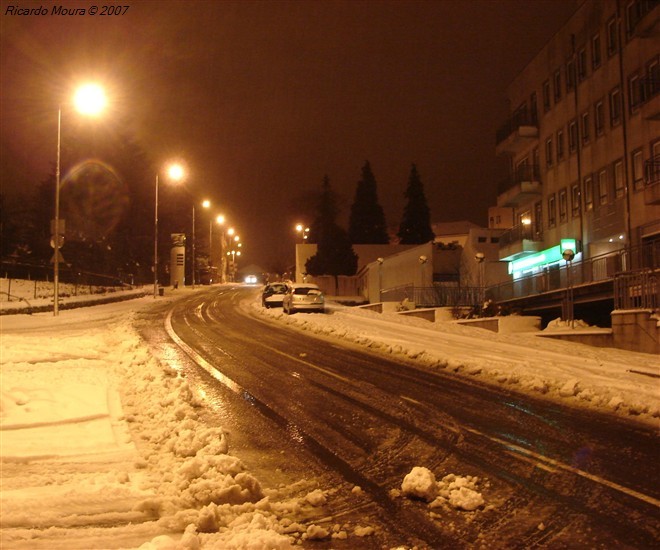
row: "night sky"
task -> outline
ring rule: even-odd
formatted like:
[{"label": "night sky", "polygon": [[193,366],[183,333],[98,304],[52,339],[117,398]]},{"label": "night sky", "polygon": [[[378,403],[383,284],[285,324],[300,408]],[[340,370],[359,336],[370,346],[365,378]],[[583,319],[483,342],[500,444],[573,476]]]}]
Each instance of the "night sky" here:
[{"label": "night sky", "polygon": [[[53,1],[0,1],[1,49],[2,192],[7,194],[45,179],[56,159],[57,104],[65,100],[70,86],[85,77],[104,81],[113,106],[103,125],[128,124],[155,163],[177,156],[187,161],[191,194],[214,202],[213,212],[224,212],[245,241],[243,264],[256,263],[266,268],[293,259],[294,225],[299,220],[310,224],[314,213],[307,208],[309,192],[319,190],[324,174],[344,200],[342,223],[346,221],[364,161],[370,161],[389,226],[399,226],[411,163],[417,163],[434,221],[470,220],[486,226],[487,208],[495,203],[497,183],[502,176],[502,161],[495,156],[495,133],[508,114],[504,89],[576,9],[577,0],[346,1],[254,2],[126,0],[127,13],[113,16],[7,16],[7,5],[52,8]],[[70,8],[103,3],[65,1],[54,3]],[[144,216],[153,216],[153,204],[144,204]]]}]

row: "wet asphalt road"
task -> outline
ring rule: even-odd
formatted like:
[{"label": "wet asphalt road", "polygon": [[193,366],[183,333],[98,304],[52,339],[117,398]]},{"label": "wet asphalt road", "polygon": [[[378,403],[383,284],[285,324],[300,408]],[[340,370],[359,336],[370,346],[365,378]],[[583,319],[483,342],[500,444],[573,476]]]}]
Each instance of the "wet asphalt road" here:
[{"label": "wet asphalt road", "polygon": [[[312,336],[249,316],[237,304],[255,293],[255,289],[221,287],[197,293],[169,306],[169,325],[178,345],[167,338],[152,317],[144,320],[144,337],[159,347],[163,358],[179,361],[207,395],[210,415],[233,427],[235,446],[256,461],[259,477],[295,479],[310,474],[337,487],[331,517],[364,518],[366,524],[378,523],[379,536],[364,539],[364,548],[391,547],[398,544],[431,548],[493,547],[498,548],[655,548],[660,536],[660,477],[658,473],[658,434],[645,426],[603,415],[561,407],[441,372],[434,372]],[[448,473],[477,476],[486,507],[469,513],[447,508],[430,510],[425,502],[393,497],[390,490],[399,488],[404,477],[414,466],[427,466],[439,477]],[[359,499],[350,490],[356,484],[365,490]]]}]

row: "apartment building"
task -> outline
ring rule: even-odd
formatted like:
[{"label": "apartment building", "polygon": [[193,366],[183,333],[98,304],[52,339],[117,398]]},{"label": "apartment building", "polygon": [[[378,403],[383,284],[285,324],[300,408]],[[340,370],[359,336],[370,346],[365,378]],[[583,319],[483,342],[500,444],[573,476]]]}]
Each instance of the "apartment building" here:
[{"label": "apartment building", "polygon": [[500,260],[509,261],[509,271],[514,279],[556,267],[563,263],[562,252],[569,248],[576,252],[575,261],[592,258],[627,247],[634,248],[660,241],[660,0],[585,0],[566,23],[508,87],[507,94],[511,109],[509,118],[497,132],[497,153],[509,157],[510,177],[499,185],[497,204],[489,209],[489,227],[507,229],[500,239]]}]

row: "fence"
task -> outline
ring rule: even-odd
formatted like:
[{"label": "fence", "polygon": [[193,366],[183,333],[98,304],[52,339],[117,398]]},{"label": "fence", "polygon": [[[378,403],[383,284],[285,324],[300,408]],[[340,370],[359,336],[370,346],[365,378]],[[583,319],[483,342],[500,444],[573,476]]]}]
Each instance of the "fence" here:
[{"label": "fence", "polygon": [[578,262],[572,262],[568,265],[550,267],[543,272],[531,275],[496,285],[487,289],[487,296],[498,302],[506,301],[563,289],[567,288],[569,281],[572,286],[596,283],[603,281],[612,280],[620,274],[638,270],[660,268],[660,242],[653,242],[645,245],[628,249],[623,249],[597,256]]},{"label": "fence", "polygon": [[618,310],[641,309],[649,309],[654,310],[660,307],[660,290],[659,271],[649,269],[617,274],[614,280],[614,307]]},{"label": "fence", "polygon": [[409,284],[388,289],[384,289],[381,293],[381,301],[396,302],[401,302],[406,298],[418,307],[436,307],[471,306],[481,305],[483,293],[481,287],[463,286],[435,285],[431,287],[419,287]]},{"label": "fence", "polygon": [[[3,260],[0,264],[0,277],[8,279],[19,279],[52,282],[53,274],[53,267],[44,265],[23,263]],[[127,286],[127,284],[115,277],[102,274],[73,270],[66,266],[61,266],[59,272],[59,280],[63,283],[69,283],[73,285],[89,285],[110,287],[115,286]]]}]

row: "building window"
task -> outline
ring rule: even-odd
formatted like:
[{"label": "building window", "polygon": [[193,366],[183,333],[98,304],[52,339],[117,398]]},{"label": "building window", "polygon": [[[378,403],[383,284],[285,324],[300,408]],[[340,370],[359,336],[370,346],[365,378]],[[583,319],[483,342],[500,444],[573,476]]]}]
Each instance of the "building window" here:
[{"label": "building window", "polygon": [[554,193],[548,196],[548,228],[552,228],[556,226],[556,198]]},{"label": "building window", "polygon": [[635,112],[639,107],[642,102],[643,93],[642,86],[642,82],[639,73],[636,73],[629,77],[629,108],[631,113]]},{"label": "building window", "polygon": [[616,54],[618,49],[618,39],[617,24],[616,17],[614,16],[608,20],[607,25],[607,52],[609,57],[610,57]]},{"label": "building window", "polygon": [[560,223],[566,222],[568,218],[568,213],[567,194],[566,189],[561,189],[558,194],[559,200],[559,217]]},{"label": "building window", "polygon": [[601,63],[601,43],[600,36],[601,35],[597,34],[592,37],[592,69],[595,70],[600,67]]},{"label": "building window", "polygon": [[646,82],[647,80],[646,88],[647,96],[650,98],[655,96],[660,90],[660,61],[656,55],[656,58],[647,64],[647,75]]},{"label": "building window", "polygon": [[560,102],[562,97],[561,82],[561,71],[557,70],[554,74],[553,82],[554,100],[555,104]]},{"label": "building window", "polygon": [[538,122],[537,98],[536,91],[530,95],[530,111],[531,121],[535,126]]},{"label": "building window", "polygon": [[589,111],[585,111],[581,117],[581,125],[582,141],[583,145],[589,144],[590,138],[590,118]]},{"label": "building window", "polygon": [[575,63],[571,60],[567,62],[566,69],[566,89],[567,93],[573,90],[575,86]]},{"label": "building window", "polygon": [[643,154],[642,149],[638,149],[631,153],[631,159],[633,187],[634,190],[637,191],[642,189],[644,184],[643,177]]},{"label": "building window", "polygon": [[624,196],[625,189],[623,164],[622,160],[618,160],[613,163],[614,190],[616,199]]},{"label": "building window", "polygon": [[621,92],[618,86],[611,91],[609,95],[610,117],[610,122],[612,127],[619,125],[621,122],[622,111],[621,106]]},{"label": "building window", "polygon": [[599,172],[598,177],[598,183],[597,187],[598,191],[598,204],[603,205],[607,204],[608,200],[608,184],[607,171],[608,170],[604,169]]},{"label": "building window", "polygon": [[593,181],[591,176],[586,176],[583,181],[584,185],[583,184],[584,192],[584,203],[585,211],[593,210]]},{"label": "building window", "polygon": [[552,138],[548,138],[546,141],[545,153],[546,155],[546,164],[548,167],[552,166],[553,162],[553,147]]},{"label": "building window", "polygon": [[604,106],[603,101],[598,101],[595,105],[595,132],[596,136],[601,136],[604,132]]},{"label": "building window", "polygon": [[544,112],[549,112],[551,107],[550,98],[550,82],[546,80],[543,84],[542,92],[543,100],[543,104]]},{"label": "building window", "polygon": [[569,152],[572,154],[577,151],[578,143],[578,129],[577,120],[573,119],[575,120],[570,121],[568,128]]},{"label": "building window", "polygon": [[645,185],[651,185],[660,182],[660,140],[656,140],[651,144],[650,151],[650,160],[643,164],[646,166],[645,173]]},{"label": "building window", "polygon": [[580,208],[581,204],[579,184],[576,183],[571,186],[571,207],[572,217],[578,217],[580,214]]},{"label": "building window", "polygon": [[537,201],[534,206],[534,210],[533,227],[535,237],[539,240],[542,236],[543,230],[543,215],[542,213],[543,209],[541,201]]},{"label": "building window", "polygon": [[557,141],[556,145],[557,151],[557,161],[558,163],[564,160],[564,130],[557,130]]},{"label": "building window", "polygon": [[578,81],[582,81],[586,78],[587,74],[587,57],[586,48],[582,47],[577,54],[577,67],[578,71],[577,73]]}]

